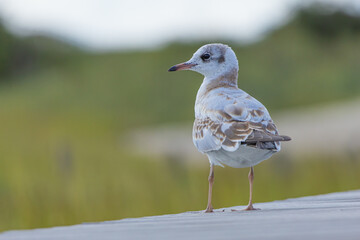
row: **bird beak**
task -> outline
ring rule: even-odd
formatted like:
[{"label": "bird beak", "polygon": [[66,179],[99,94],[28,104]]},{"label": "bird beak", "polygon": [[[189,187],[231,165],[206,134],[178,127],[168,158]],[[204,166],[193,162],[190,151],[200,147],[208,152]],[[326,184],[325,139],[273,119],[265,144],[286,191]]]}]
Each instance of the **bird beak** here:
[{"label": "bird beak", "polygon": [[198,65],[194,63],[190,63],[186,62],[185,63],[181,63],[173,66],[167,71],[171,72],[169,71],[174,71],[185,70],[193,68],[191,67]]}]

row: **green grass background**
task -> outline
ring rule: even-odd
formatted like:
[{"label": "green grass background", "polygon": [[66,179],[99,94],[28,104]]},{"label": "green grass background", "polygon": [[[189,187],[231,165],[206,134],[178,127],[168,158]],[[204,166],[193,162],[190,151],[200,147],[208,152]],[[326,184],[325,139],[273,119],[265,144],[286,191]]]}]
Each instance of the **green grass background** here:
[{"label": "green grass background", "polygon": [[[41,37],[17,38],[1,28],[0,35],[1,59],[0,81],[0,230],[42,227],[151,215],[205,209],[207,194],[207,168],[192,167],[177,161],[137,156],[121,146],[123,133],[142,127],[193,120],[193,108],[196,92],[201,83],[202,76],[192,72],[168,73],[167,69],[174,64],[187,60],[202,43],[175,43],[159,49],[143,51],[100,53],[88,52],[55,40]],[[338,13],[328,16],[302,12],[287,25],[273,31],[264,39],[251,45],[243,46],[235,42],[220,40],[232,46],[239,59],[239,86],[264,103],[271,112],[360,97],[360,33],[357,29],[359,18]],[[360,167],[358,153],[348,153],[341,159],[324,154],[303,160],[297,156],[276,157],[256,167],[254,198],[256,202],[360,188]],[[248,197],[247,169],[215,168],[214,207],[221,207],[246,204]],[[338,28],[333,27],[333,21],[341,23]]]}]

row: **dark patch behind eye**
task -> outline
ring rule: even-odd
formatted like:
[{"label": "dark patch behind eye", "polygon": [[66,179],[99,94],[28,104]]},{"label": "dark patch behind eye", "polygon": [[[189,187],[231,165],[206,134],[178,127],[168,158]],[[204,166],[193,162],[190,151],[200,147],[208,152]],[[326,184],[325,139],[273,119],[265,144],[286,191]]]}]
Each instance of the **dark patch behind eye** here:
[{"label": "dark patch behind eye", "polygon": [[218,63],[223,63],[225,61],[225,57],[222,55],[221,55],[218,60]]}]

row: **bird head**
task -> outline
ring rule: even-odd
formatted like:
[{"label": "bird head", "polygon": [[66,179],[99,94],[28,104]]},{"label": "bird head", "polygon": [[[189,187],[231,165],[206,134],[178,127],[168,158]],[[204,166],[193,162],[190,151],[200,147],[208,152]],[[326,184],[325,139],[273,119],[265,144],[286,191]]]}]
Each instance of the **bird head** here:
[{"label": "bird head", "polygon": [[199,73],[203,75],[207,78],[211,78],[219,76],[227,73],[231,71],[238,70],[238,62],[235,54],[229,46],[219,43],[213,44],[208,44],[201,47],[194,53],[191,59],[186,62],[175,65],[167,71],[191,70]]}]

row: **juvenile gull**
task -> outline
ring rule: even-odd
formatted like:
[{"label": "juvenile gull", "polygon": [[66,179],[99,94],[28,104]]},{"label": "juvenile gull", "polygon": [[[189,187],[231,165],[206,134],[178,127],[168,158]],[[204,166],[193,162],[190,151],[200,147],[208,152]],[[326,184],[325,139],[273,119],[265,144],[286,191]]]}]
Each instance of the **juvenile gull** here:
[{"label": "juvenile gull", "polygon": [[207,155],[210,163],[208,203],[205,212],[214,212],[211,201],[212,193],[212,188],[214,181],[214,165],[218,165],[223,166],[223,164],[236,168],[241,168],[250,167],[250,171],[248,176],[250,187],[250,194],[248,206],[243,210],[255,210],[252,203],[252,188],[254,176],[254,172],[253,167],[259,163],[267,159],[280,150],[280,141],[288,141],[292,139],[287,136],[279,135],[277,129],[264,105],[254,98],[242,90],[238,88],[237,82],[238,74],[238,62],[235,54],[229,46],[222,44],[209,44],[203,46],[197,50],[189,61],[171,67],[168,71],[189,70],[199,72],[205,77],[197,93],[195,105],[195,119],[193,127],[193,142],[197,149],[202,153]]}]

